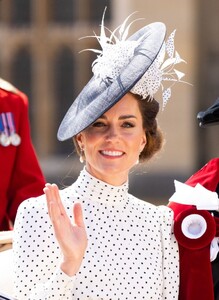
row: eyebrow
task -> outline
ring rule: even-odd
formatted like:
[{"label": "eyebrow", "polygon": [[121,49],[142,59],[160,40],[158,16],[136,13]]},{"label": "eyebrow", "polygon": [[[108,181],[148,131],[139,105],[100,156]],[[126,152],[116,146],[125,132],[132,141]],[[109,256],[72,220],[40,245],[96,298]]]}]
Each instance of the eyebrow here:
[{"label": "eyebrow", "polygon": [[[123,115],[119,117],[119,120],[121,120],[133,118],[137,119],[138,118],[134,115]],[[98,118],[100,119],[106,119],[108,118],[104,115],[103,115]]]}]

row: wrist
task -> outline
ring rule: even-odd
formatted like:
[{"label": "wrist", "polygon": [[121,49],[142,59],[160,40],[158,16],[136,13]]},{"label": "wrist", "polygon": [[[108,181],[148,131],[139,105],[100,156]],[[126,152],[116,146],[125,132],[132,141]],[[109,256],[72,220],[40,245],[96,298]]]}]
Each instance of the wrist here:
[{"label": "wrist", "polygon": [[80,267],[81,266],[72,261],[66,260],[64,260],[61,264],[60,269],[61,267],[61,269],[66,275],[70,276],[70,277],[75,275],[78,271]]}]

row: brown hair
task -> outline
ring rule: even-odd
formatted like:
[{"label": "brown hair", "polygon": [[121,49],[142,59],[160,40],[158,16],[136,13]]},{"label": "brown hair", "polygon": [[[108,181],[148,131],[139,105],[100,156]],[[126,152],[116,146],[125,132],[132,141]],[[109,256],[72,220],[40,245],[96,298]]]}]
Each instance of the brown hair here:
[{"label": "brown hair", "polygon": [[140,162],[148,161],[151,158],[162,148],[164,139],[163,140],[163,135],[161,130],[158,126],[156,117],[159,111],[159,104],[154,98],[150,99],[149,97],[146,99],[142,99],[140,95],[132,94],[134,97],[138,102],[140,110],[142,115],[143,121],[143,127],[145,128],[145,132],[147,140],[147,142],[144,148],[139,157]]},{"label": "brown hair", "polygon": [[[157,125],[157,121],[156,117],[159,111],[159,104],[154,98],[150,99],[149,98],[145,99],[143,99],[138,95],[131,93],[136,100],[138,101],[139,107],[140,110],[142,115],[143,121],[143,128],[145,128],[145,132],[147,140],[147,142],[144,148],[139,157],[139,161],[142,162],[147,161],[151,158],[160,150],[161,150],[163,143],[163,136],[162,132],[158,126]],[[79,156],[81,155],[81,151],[79,146],[75,137],[73,137],[73,143],[74,141],[75,148]]]}]

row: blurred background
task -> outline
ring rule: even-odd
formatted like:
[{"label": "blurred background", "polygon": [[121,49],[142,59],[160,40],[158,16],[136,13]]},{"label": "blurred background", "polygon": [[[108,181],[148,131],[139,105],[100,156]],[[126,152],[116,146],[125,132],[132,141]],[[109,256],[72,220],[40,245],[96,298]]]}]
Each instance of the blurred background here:
[{"label": "blurred background", "polygon": [[151,22],[160,21],[165,23],[167,27],[167,36],[176,28],[175,46],[181,57],[186,60],[187,64],[180,64],[177,69],[185,73],[184,80],[192,84],[176,84],[172,90],[172,96],[164,111],[160,113],[158,120],[166,139],[166,143],[164,149],[155,160],[148,164],[138,166],[132,173],[130,177],[130,189],[133,194],[151,202],[165,204],[174,191],[174,179],[184,181],[212,158],[219,154],[219,134],[217,125],[209,128],[199,128],[196,116],[199,111],[204,110],[214,102],[219,95],[219,2],[215,0],[143,0],[0,0],[0,77],[9,81],[22,91],[26,93],[29,98],[29,110],[32,138],[41,166],[48,181],[57,183],[61,188],[72,183],[83,166],[75,154],[72,141],[59,142],[56,137],[58,127],[66,111],[82,88],[92,76],[90,65],[96,56],[91,52],[78,53],[85,48],[99,48],[94,38],[78,40],[82,37],[99,33],[102,14],[106,6],[105,24],[108,28],[113,29],[120,25],[127,16],[133,12],[138,12],[132,17],[145,19],[134,23],[130,30],[130,34],[142,26]]}]

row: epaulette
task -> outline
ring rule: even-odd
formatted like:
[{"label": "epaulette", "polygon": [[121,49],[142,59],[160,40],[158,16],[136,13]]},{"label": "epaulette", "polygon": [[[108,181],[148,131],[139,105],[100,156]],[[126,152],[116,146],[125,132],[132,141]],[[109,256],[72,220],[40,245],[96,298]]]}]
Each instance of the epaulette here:
[{"label": "epaulette", "polygon": [[4,89],[3,90],[17,94],[17,88],[15,87],[10,83],[6,81],[1,78],[0,79],[0,89]]}]

